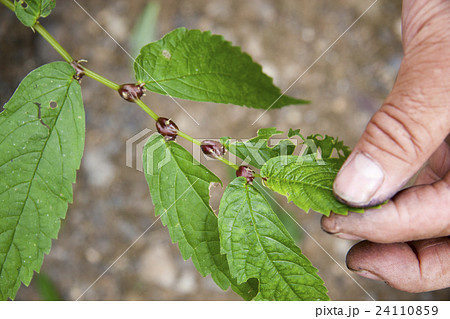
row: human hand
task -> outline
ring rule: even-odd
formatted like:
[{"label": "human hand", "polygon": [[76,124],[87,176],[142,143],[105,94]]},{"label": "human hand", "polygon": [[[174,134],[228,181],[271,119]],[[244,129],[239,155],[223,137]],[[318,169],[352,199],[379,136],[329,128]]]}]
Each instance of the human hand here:
[{"label": "human hand", "polygon": [[[450,154],[449,139],[445,140],[450,132],[450,0],[403,0],[402,37],[404,57],[393,89],[378,112],[372,117],[356,147],[342,168],[334,183],[334,192],[339,199],[352,206],[361,207],[382,203],[396,194],[391,200],[379,209],[369,209],[363,214],[351,213],[347,216],[332,215],[322,219],[322,229],[338,237],[348,239],[368,239],[352,247],[347,256],[347,266],[358,274],[368,278],[385,281],[394,288],[411,292],[422,292],[450,287]],[[424,164],[428,161],[416,180],[414,186],[398,192]]]}]

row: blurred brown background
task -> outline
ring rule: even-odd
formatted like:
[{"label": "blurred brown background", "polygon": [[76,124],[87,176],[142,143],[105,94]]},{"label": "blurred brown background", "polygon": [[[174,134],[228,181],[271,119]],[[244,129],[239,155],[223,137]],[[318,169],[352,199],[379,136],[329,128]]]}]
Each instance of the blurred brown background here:
[{"label": "blurred brown background", "polygon": [[[279,129],[300,128],[304,134],[321,133],[339,137],[351,146],[355,144],[372,114],[376,111],[393,84],[401,60],[400,23],[401,1],[380,0],[315,64],[288,91],[289,95],[312,100],[312,105],[292,106],[268,112],[252,126],[262,111],[227,105],[178,101],[200,125],[195,124],[170,98],[148,93],[144,99],[158,114],[172,118],[182,130],[198,138],[216,138],[227,135],[236,138],[254,137],[258,128],[275,126]],[[84,78],[82,83],[87,123],[85,154],[74,190],[74,204],[70,205],[67,217],[49,255],[45,257],[42,272],[48,275],[64,300],[75,300],[155,221],[153,208],[143,173],[125,165],[126,141],[145,128],[154,129],[154,122],[137,107],[119,98],[116,93],[88,78]],[[309,1],[305,0],[154,0],[153,16],[157,16],[156,25],[148,24],[147,36],[154,34],[155,40],[177,27],[196,28],[223,35],[252,56],[284,91],[372,4],[372,0]],[[190,261],[183,261],[176,245],[171,244],[167,229],[158,222],[83,295],[82,300],[240,300],[233,292],[222,292],[209,278],[201,278]],[[89,60],[88,67],[118,83],[133,82],[132,60],[73,0],[58,1],[55,11],[42,23],[75,58]],[[311,236],[337,261],[339,266],[306,234],[291,223],[287,226],[301,238],[299,244],[305,254],[319,270],[333,300],[370,300],[369,296],[345,273],[345,254],[353,243],[333,238],[320,230],[320,215],[313,212],[306,214],[280,197],[281,202]],[[42,38],[20,24],[11,12],[0,7],[0,106],[7,101],[22,78],[35,67],[61,58]],[[145,0],[88,1],[78,0],[79,4],[101,24],[127,51],[132,52],[132,31],[149,1]],[[449,300],[450,290],[419,294],[410,294],[397,291],[381,283],[353,276],[375,300]],[[34,280],[29,288],[21,287],[17,300],[37,300],[43,298]],[[231,174],[222,165],[208,161],[207,165],[227,183]],[[217,208],[221,189],[215,188],[212,206]]]}]

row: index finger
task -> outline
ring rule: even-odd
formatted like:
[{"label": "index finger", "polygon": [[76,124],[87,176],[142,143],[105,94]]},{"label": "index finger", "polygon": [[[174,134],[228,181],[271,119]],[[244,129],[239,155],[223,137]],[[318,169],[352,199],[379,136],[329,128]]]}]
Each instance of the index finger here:
[{"label": "index finger", "polygon": [[[450,147],[444,142],[430,159],[430,168],[437,179],[445,177],[429,185],[418,185],[405,190],[399,193],[389,202],[378,209],[368,209],[363,214],[351,213],[347,216],[333,214],[329,217],[322,218],[322,226],[323,230],[338,237],[346,239],[367,239],[374,242],[385,243],[402,242],[450,235],[450,171]],[[428,178],[424,176],[420,179],[424,181]],[[449,172],[444,176],[444,172]]]}]

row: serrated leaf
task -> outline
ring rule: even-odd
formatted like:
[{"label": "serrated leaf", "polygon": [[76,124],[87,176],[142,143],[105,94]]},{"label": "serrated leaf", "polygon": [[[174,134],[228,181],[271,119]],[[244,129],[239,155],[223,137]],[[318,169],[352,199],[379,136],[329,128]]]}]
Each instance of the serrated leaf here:
[{"label": "serrated leaf", "polygon": [[327,135],[315,134],[306,137],[305,139],[301,133],[300,135],[300,129],[292,130],[294,129],[289,129],[288,136],[290,139],[294,136],[299,136],[307,147],[302,155],[307,155],[311,154],[320,153],[321,158],[334,158],[338,159],[343,163],[348,156],[349,156],[351,152],[350,148],[337,138],[332,137]]},{"label": "serrated leaf", "polygon": [[60,227],[60,220],[65,217],[68,205],[72,200],[72,185],[76,178],[76,171],[79,167],[84,147],[84,114],[80,86],[73,78],[74,70],[69,64],[62,62],[55,62],[43,66],[31,72],[22,82],[10,100],[6,104],[0,116],[0,299],[13,299],[21,283],[29,284],[34,271],[38,272],[42,264],[44,253],[49,253],[51,246],[51,240],[56,238]]},{"label": "serrated leaf", "polygon": [[258,181],[254,180],[253,184],[260,192],[264,197],[269,204],[272,209],[283,224],[293,239],[295,243],[299,244],[304,236],[303,230],[298,226],[295,220],[292,219],[290,213],[285,210],[285,209],[281,207],[274,197],[270,196],[268,191],[261,191],[262,185]]},{"label": "serrated leaf", "polygon": [[257,294],[251,284],[245,283],[238,285],[235,279],[231,277],[225,255],[220,255],[219,237],[217,219],[209,204],[209,188],[211,183],[221,183],[220,179],[193,158],[189,152],[174,142],[166,142],[160,134],[153,134],[146,144],[143,155],[144,171],[149,187],[156,215],[161,217],[162,223],[168,227],[172,242],[178,243],[181,254],[185,260],[191,258],[195,266],[202,276],[210,274],[219,287],[225,290],[231,285],[233,290],[240,294],[245,299],[250,300]]},{"label": "serrated leaf", "polygon": [[288,138],[292,138],[294,136],[299,136],[303,141],[304,139],[304,138],[302,134],[300,134],[300,129],[293,130],[291,127],[288,132]]},{"label": "serrated leaf", "polygon": [[135,76],[138,81],[144,83],[148,90],[161,94],[179,98],[197,101],[206,101],[220,103],[227,103],[261,109],[278,108],[292,104],[309,103],[304,100],[282,95],[280,89],[273,85],[272,79],[263,73],[260,65],[254,62],[248,54],[242,52],[239,47],[235,47],[221,36],[198,30],[188,30],[180,27],[165,35],[161,40],[149,44],[143,47],[134,64]]},{"label": "serrated leaf", "polygon": [[32,27],[36,22],[39,18],[48,16],[54,8],[56,4],[56,0],[14,0],[15,8],[15,13],[17,17],[25,26]]},{"label": "serrated leaf", "polygon": [[297,206],[307,212],[311,209],[324,215],[329,216],[331,212],[338,214],[347,215],[348,211],[359,212],[363,212],[363,209],[350,207],[338,201],[333,194],[333,182],[342,164],[341,160],[337,158],[329,158],[325,159],[317,158],[317,153],[303,156],[282,156],[271,159],[264,165],[260,172],[266,186],[272,190],[281,194],[287,197],[289,201],[293,201]]},{"label": "serrated leaf", "polygon": [[[307,137],[304,143],[309,146],[306,151],[303,155],[315,153],[320,150],[321,157],[325,159],[333,157],[339,159],[343,163],[348,156],[349,156],[351,152],[350,148],[337,138],[332,137],[327,135],[314,134]],[[332,155],[335,150],[337,157]]]},{"label": "serrated leaf", "polygon": [[274,146],[270,147],[268,144],[270,138],[275,135],[283,134],[283,132],[279,131],[275,128],[265,128],[263,129],[259,129],[256,137],[252,138],[244,142],[238,141],[232,143],[229,137],[225,137],[221,138],[221,142],[225,147],[229,151],[245,162],[259,169],[271,158],[282,155],[291,155],[295,149],[295,145],[290,141],[285,139],[281,141]]},{"label": "serrated leaf", "polygon": [[260,300],[329,300],[326,289],[321,278],[317,274],[317,269],[312,266],[310,262],[301,252],[290,235],[264,198],[255,187],[246,183],[244,177],[239,177],[229,184],[221,200],[219,214],[219,226],[221,251],[227,255],[231,273],[240,282],[244,282],[252,278],[258,279],[260,285],[258,294],[255,299]]}]

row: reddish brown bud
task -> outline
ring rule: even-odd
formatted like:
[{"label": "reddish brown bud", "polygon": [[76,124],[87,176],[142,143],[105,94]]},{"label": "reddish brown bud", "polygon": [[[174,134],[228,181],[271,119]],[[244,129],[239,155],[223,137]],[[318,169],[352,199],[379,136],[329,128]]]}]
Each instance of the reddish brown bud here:
[{"label": "reddish brown bud", "polygon": [[136,84],[125,84],[121,85],[118,91],[119,95],[124,99],[129,102],[134,102],[139,99],[140,99],[142,95],[144,95],[145,90],[144,85],[144,83],[142,83],[138,85]]},{"label": "reddish brown bud", "polygon": [[246,178],[248,183],[251,184],[254,179],[254,171],[250,168],[247,166],[240,166],[236,172],[236,176],[239,177],[241,176]]},{"label": "reddish brown bud", "polygon": [[162,135],[163,135],[166,141],[173,141],[176,139],[178,132],[178,128],[176,124],[171,120],[160,116],[156,122],[156,127],[158,132]]},{"label": "reddish brown bud", "polygon": [[201,144],[201,148],[204,154],[210,157],[215,158],[223,156],[225,153],[225,148],[220,142],[211,140],[203,140]]},{"label": "reddish brown bud", "polygon": [[80,63],[81,62],[85,61],[86,60],[81,60],[79,61],[73,61],[69,64],[75,69],[76,72],[74,76],[72,77],[76,80],[81,83],[81,80],[82,78],[85,74],[83,69]]}]

